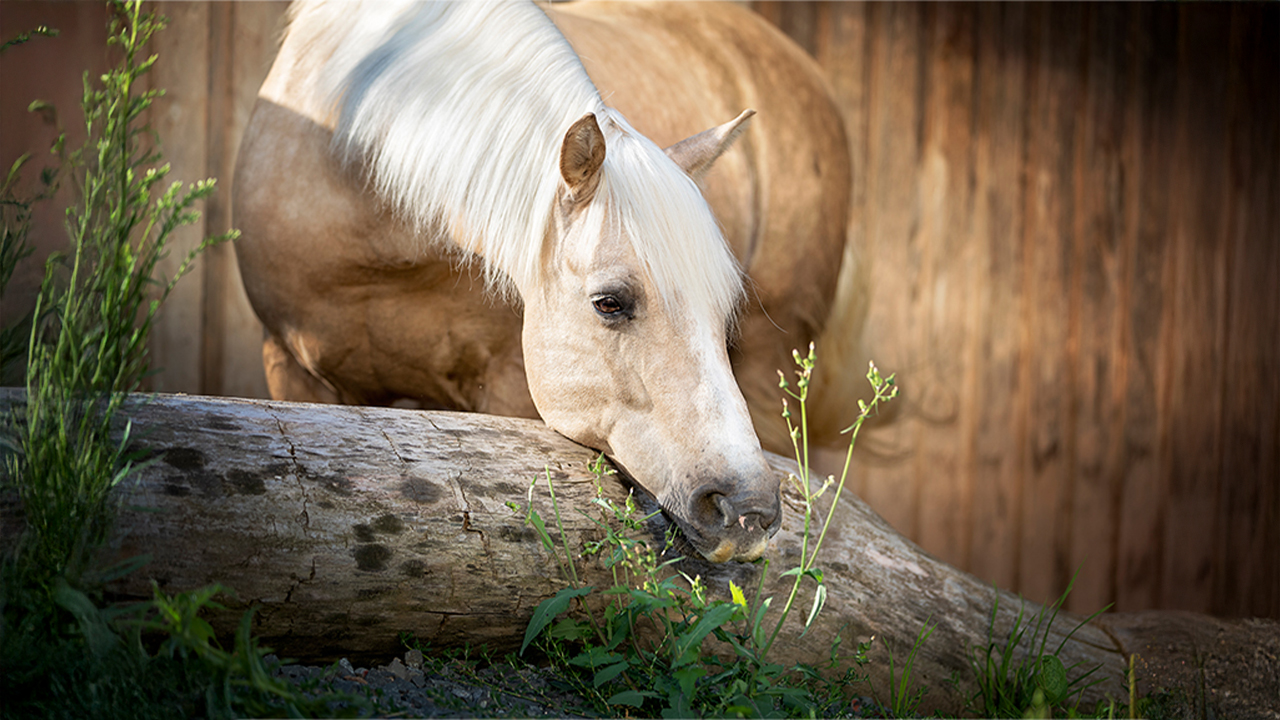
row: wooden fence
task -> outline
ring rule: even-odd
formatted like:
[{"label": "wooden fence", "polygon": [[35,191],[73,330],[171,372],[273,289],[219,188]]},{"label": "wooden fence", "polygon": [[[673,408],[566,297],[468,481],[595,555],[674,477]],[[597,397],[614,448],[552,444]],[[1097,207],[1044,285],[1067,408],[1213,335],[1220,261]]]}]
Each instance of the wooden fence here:
[{"label": "wooden fence", "polygon": [[[894,422],[873,428],[857,468],[856,490],[895,526],[940,558],[1038,601],[1058,596],[1079,568],[1070,608],[1177,608],[1231,615],[1280,616],[1280,84],[1279,5],[757,3],[753,6],[819,59],[845,113],[855,168],[853,233],[873,271],[866,346],[883,370],[898,372],[905,395]],[[174,24],[159,39],[156,83],[170,92],[153,116],[177,178],[220,177],[224,188],[206,210],[207,233],[230,226],[228,186],[240,133],[276,47],[282,3],[159,3]],[[260,330],[242,294],[231,248],[220,248],[179,290],[156,331],[157,390],[261,396]],[[70,119],[83,67],[102,67],[102,11],[84,4],[4,3],[0,8],[5,38],[35,21],[63,27],[64,36],[12,51],[0,59],[4,88],[2,162],[46,142],[49,132],[20,112],[31,97],[54,97]],[[38,271],[31,262],[5,302],[4,319],[21,312]],[[45,210],[38,237],[43,253],[59,243],[57,212]]]}]

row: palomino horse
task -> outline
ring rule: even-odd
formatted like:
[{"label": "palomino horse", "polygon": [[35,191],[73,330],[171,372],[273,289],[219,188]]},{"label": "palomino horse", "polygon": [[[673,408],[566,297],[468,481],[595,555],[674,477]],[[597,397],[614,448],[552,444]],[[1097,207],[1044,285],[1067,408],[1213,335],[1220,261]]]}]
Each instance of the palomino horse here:
[{"label": "palomino horse", "polygon": [[[237,166],[234,198],[240,268],[249,298],[267,330],[263,355],[272,396],[283,399],[376,404],[408,399],[429,407],[538,417],[569,438],[605,452],[656,498],[700,553],[714,561],[758,558],[780,521],[779,487],[764,458],[753,422],[777,438],[777,369],[791,367],[790,348],[803,347],[820,331],[835,289],[844,247],[850,178],[843,127],[812,61],[753,13],[730,5],[416,3],[373,1],[299,3],[246,131]],[[744,107],[760,108],[754,130],[730,150],[751,114]],[[675,143],[675,139],[737,114],[735,119]]]}]

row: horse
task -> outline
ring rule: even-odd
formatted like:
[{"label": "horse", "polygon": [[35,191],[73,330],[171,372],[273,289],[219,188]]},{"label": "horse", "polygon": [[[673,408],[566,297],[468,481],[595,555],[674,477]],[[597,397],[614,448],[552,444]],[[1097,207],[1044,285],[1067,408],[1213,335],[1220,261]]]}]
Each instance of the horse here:
[{"label": "horse", "polygon": [[777,372],[824,329],[845,256],[851,176],[843,124],[815,62],[754,12],[725,3],[467,3],[341,0],[294,3],[279,53],[264,83],[242,140],[234,178],[233,215],[242,235],[235,248],[246,293],[265,329],[263,360],[272,397],[299,401],[389,404],[534,417],[576,442],[603,452],[630,478],[651,494],[696,550],[711,562],[758,559],[780,525],[780,494],[759,439],[780,450],[792,442],[779,415]]}]

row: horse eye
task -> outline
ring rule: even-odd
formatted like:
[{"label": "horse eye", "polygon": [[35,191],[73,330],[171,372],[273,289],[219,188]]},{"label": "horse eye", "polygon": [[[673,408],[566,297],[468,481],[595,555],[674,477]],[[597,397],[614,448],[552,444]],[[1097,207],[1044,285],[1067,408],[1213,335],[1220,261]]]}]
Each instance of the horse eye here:
[{"label": "horse eye", "polygon": [[612,318],[623,313],[624,307],[622,303],[617,297],[610,295],[603,295],[592,299],[592,304],[597,313],[603,316]]}]

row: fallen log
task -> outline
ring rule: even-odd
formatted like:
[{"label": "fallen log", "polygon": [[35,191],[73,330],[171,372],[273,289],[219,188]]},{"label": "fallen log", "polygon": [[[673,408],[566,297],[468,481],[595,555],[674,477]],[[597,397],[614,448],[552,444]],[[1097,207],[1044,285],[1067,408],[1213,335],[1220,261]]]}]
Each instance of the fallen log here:
[{"label": "fallen log", "polygon": [[[227,613],[212,619],[221,631],[230,633],[244,609],[255,607],[254,632],[280,655],[312,661],[387,659],[401,651],[398,635],[406,631],[436,647],[485,644],[499,652],[517,648],[534,607],[568,583],[510,500],[524,506],[531,480],[551,477],[568,545],[576,554],[602,533],[585,515],[598,492],[620,503],[630,488],[613,476],[598,485],[588,467],[596,455],[534,421],[470,414],[181,396],[139,396],[126,407],[137,444],[156,458],[121,487],[122,508],[105,560],[149,554],[151,563],[112,588],[123,597],[149,597],[151,578],[171,593],[217,582],[236,591]],[[814,588],[807,586],[772,656],[776,661],[823,663],[838,632],[848,647],[874,636],[872,682],[887,687],[887,642],[900,660],[926,623],[936,627],[917,655],[912,677],[929,691],[924,708],[957,708],[974,687],[965,652],[985,646],[993,605],[998,600],[995,637],[1003,640],[1023,603],[938,560],[901,536],[859,499],[846,491],[819,561],[829,586],[826,609],[803,641],[798,634]],[[1150,662],[1163,646],[1147,628],[1149,614],[1113,615],[1076,629],[1079,619],[1063,613],[1048,632],[1050,650],[1065,642],[1060,656],[1067,666],[1094,667],[1102,681],[1085,698],[1123,697],[1127,655],[1140,648]],[[799,497],[784,483],[785,521],[766,556],[771,563],[765,594],[786,596],[781,571],[796,564],[801,538]],[[717,565],[687,558],[678,567],[691,576],[700,574],[714,594],[728,596],[728,580],[755,589],[760,566],[740,563]],[[22,528],[20,510],[11,498],[0,504],[0,541],[10,544]],[[606,588],[612,579],[596,560],[577,558],[583,583]],[[1164,614],[1156,629],[1211,627],[1209,617]],[[532,493],[533,506],[545,517],[553,515],[544,479]],[[22,400],[17,391],[0,391],[0,411]],[[771,455],[781,483],[795,463]],[[1280,636],[1274,623],[1263,625],[1270,638]],[[1023,614],[1032,618],[1041,607],[1028,603]]]}]

